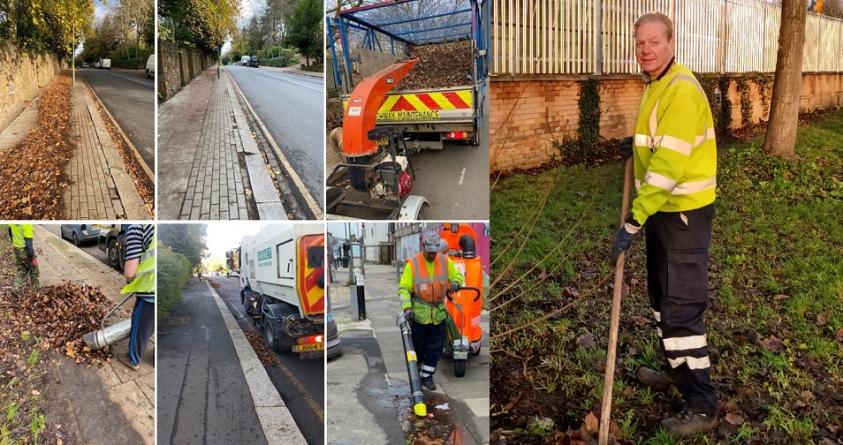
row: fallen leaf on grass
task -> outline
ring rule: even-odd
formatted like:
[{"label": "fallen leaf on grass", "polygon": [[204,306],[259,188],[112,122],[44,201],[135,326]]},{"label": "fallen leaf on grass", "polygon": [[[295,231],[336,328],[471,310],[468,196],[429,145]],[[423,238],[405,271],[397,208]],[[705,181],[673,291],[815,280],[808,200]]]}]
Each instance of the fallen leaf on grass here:
[{"label": "fallen leaf on grass", "polygon": [[843,343],[843,327],[839,328],[841,329],[838,329],[836,336],[837,341]]},{"label": "fallen leaf on grass", "polygon": [[729,413],[725,416],[724,420],[728,423],[735,426],[738,426],[744,423],[744,418],[739,415],[733,413]]},{"label": "fallen leaf on grass", "polygon": [[646,317],[638,315],[635,315],[631,317],[631,318],[636,327],[641,327],[646,326],[650,324],[650,319]]},{"label": "fallen leaf on grass", "polygon": [[760,344],[768,350],[775,353],[781,352],[784,346],[781,340],[773,335],[772,335],[768,337],[759,341]]},{"label": "fallen leaf on grass", "polygon": [[593,412],[589,412],[585,418],[583,424],[584,429],[591,433],[597,432],[599,428],[599,420]]},{"label": "fallen leaf on grass", "polygon": [[817,313],[816,320],[817,325],[821,327],[827,325],[828,319],[827,313],[823,312],[818,314]]}]

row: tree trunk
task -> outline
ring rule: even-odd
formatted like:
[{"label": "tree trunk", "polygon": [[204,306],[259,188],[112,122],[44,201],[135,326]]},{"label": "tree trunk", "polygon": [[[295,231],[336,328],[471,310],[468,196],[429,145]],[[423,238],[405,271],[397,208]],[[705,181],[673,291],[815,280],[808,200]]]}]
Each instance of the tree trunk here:
[{"label": "tree trunk", "polygon": [[765,139],[763,147],[768,154],[781,157],[792,157],[794,153],[798,124],[801,83],[801,76],[806,20],[806,9],[803,0],[784,0],[782,4],[781,21],[778,43],[779,44],[770,110]]}]

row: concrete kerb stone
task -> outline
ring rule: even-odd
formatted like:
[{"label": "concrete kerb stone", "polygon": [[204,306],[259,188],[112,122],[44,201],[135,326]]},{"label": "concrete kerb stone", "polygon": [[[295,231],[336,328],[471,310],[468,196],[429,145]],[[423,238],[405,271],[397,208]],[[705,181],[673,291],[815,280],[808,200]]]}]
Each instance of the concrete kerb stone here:
[{"label": "concrete kerb stone", "polygon": [[241,141],[254,200],[258,210],[259,218],[263,220],[288,220],[287,215],[276,188],[270,176],[264,159],[252,135],[244,112],[241,107],[237,95],[232,87],[234,81],[226,71],[225,76],[225,84],[231,103],[237,128]]},{"label": "concrete kerb stone", "polygon": [[255,409],[266,439],[269,444],[307,444],[303,436],[260,361],[239,326],[230,313],[225,303],[212,286],[206,281],[209,292],[214,299],[226,325],[255,405]]},{"label": "concrete kerb stone", "polygon": [[323,219],[323,214],[322,209],[307,189],[302,180],[282,151],[280,147],[269,132],[247,100],[234,79],[230,79],[231,83],[241,98],[242,96],[248,110],[255,119],[257,125],[278,159],[286,173],[294,185],[305,201],[307,206],[316,220]]},{"label": "concrete kerb stone", "polygon": [[153,183],[155,182],[155,174],[142,157],[137,149],[120,126],[115,118],[111,114],[103,102],[99,97],[94,90],[83,76],[78,76],[87,86],[95,99],[99,104],[120,134],[124,142],[129,147],[131,152],[149,180]]}]

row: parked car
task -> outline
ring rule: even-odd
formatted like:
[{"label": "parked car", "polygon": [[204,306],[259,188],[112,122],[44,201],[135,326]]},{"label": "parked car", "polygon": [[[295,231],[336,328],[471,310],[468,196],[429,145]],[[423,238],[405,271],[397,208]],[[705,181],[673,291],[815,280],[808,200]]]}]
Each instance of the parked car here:
[{"label": "parked car", "polygon": [[74,245],[77,245],[98,239],[100,233],[99,228],[92,225],[82,224],[62,224],[60,227],[61,237],[72,241]]},{"label": "parked car", "polygon": [[146,77],[150,79],[155,77],[156,69],[156,54],[151,54],[148,58],[145,71],[146,73]]},{"label": "parked car", "polygon": [[245,55],[243,56],[242,56],[240,60],[239,65],[244,66],[248,66],[248,64],[251,58],[251,56]]},{"label": "parked car", "polygon": [[251,56],[247,64],[248,67],[259,67],[259,59],[255,56]]}]

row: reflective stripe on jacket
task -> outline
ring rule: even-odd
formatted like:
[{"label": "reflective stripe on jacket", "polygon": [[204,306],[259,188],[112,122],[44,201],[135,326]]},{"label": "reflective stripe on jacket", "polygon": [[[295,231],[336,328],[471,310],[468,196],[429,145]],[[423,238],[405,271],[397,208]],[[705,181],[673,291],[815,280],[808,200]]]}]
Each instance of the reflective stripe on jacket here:
[{"label": "reflective stripe on jacket", "polygon": [[632,204],[632,215],[638,223],[643,224],[649,216],[657,212],[676,212],[696,209],[712,203],[715,199],[717,157],[714,125],[707,97],[691,71],[683,66],[674,63],[663,77],[651,81],[644,91],[636,121],[634,144],[634,172],[637,195]]}]

